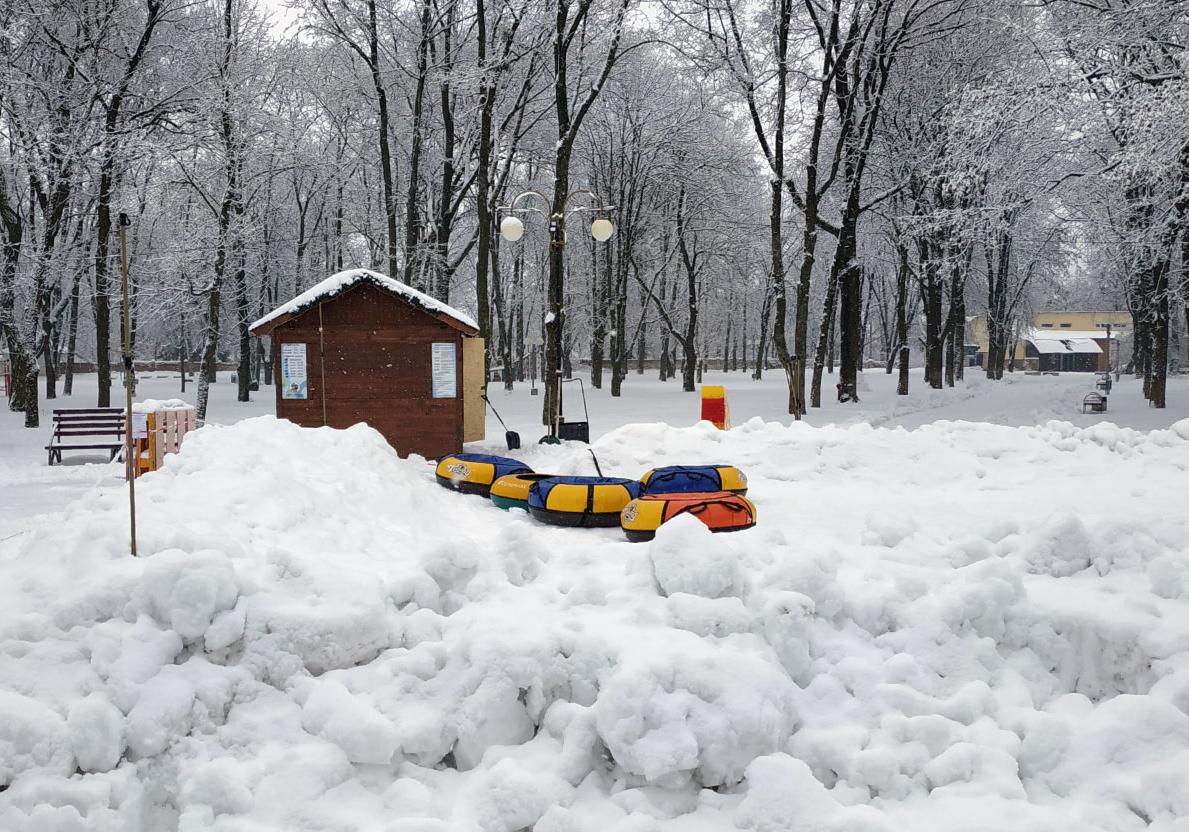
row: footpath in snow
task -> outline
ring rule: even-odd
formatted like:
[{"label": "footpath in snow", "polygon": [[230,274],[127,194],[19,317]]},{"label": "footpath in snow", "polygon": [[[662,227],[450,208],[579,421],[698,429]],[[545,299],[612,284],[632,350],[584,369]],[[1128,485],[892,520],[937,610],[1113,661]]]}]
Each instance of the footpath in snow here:
[{"label": "footpath in snow", "polygon": [[[603,431],[594,446],[606,474],[637,476],[656,464],[731,463],[747,472],[760,523],[754,530],[715,537],[689,517],[666,525],[651,544],[628,544],[617,530],[561,530],[438,487],[424,460],[400,460],[371,428],[307,430],[263,416],[195,432],[163,469],[139,481],[140,560],[127,557],[124,493],[117,481],[98,481],[51,523],[41,521],[0,550],[0,829],[21,832],[72,830],[383,830],[387,832],[558,832],[762,830],[1053,830],[1186,830],[1189,810],[1189,419],[1146,433],[1101,422],[1083,427],[1056,421],[1025,427],[939,421],[916,429],[747,422],[728,432],[645,423]],[[539,471],[593,473],[585,445],[527,446],[520,457]]]}]

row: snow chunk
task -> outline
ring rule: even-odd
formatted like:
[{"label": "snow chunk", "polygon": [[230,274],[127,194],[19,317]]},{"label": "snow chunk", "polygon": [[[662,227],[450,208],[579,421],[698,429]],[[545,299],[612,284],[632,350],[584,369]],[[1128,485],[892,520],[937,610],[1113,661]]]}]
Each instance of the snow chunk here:
[{"label": "snow chunk", "polygon": [[213,618],[218,612],[232,608],[238,596],[234,570],[229,560],[221,552],[207,551],[189,553],[178,550],[168,550],[153,556],[147,563],[140,587],[140,595],[155,618],[176,632],[188,643],[204,635]]},{"label": "snow chunk", "polygon": [[251,810],[254,802],[251,790],[245,785],[246,773],[237,761],[229,757],[222,757],[201,765],[186,781],[182,791],[184,803],[188,806],[202,805],[209,806],[213,814],[242,814]]},{"label": "snow chunk", "polygon": [[47,773],[68,776],[74,771],[75,763],[66,722],[59,714],[37,701],[21,695],[0,690],[0,785],[9,785],[17,776],[31,772]]},{"label": "snow chunk", "polygon": [[458,739],[454,749],[456,764],[461,771],[477,767],[489,747],[500,745],[518,745],[532,739],[536,727],[518,697],[518,690],[506,679],[501,682],[487,680],[465,701],[459,718]]},{"label": "snow chunk", "polygon": [[781,670],[749,652],[728,652],[692,645],[690,650],[625,662],[606,683],[594,707],[599,734],[621,768],[650,782],[675,789],[695,777],[703,787],[737,783],[751,759],[778,749],[792,732],[797,720],[793,699],[795,686]]},{"label": "snow chunk", "polygon": [[746,769],[746,794],[735,811],[735,821],[737,828],[768,832],[824,832],[828,830],[862,830],[866,832],[891,832],[893,826],[879,813],[867,807],[845,807],[816,779],[805,763],[786,754],[778,753],[756,758]]},{"label": "snow chunk", "polygon": [[296,655],[310,673],[318,675],[332,669],[346,668],[372,659],[390,642],[385,613],[384,585],[376,578],[358,573],[323,573],[315,575],[309,573],[298,580],[275,586],[271,592],[248,596],[246,611],[245,640],[250,649],[270,660],[280,651]]},{"label": "snow chunk", "polygon": [[310,732],[340,747],[352,763],[388,765],[398,750],[399,738],[396,727],[367,701],[350,693],[341,683],[333,680],[320,680],[315,684],[302,709],[302,726]]},{"label": "snow chunk", "polygon": [[720,538],[715,536],[702,522],[687,514],[681,514],[662,525],[649,546],[649,554],[657,582],[664,594],[685,593],[710,598],[741,594],[744,583],[736,552]]},{"label": "snow chunk", "polygon": [[194,685],[173,667],[155,676],[141,687],[140,694],[127,719],[127,739],[128,749],[139,758],[151,757],[164,751],[178,739],[188,734],[192,724],[192,710],[196,696]]},{"label": "snow chunk", "polygon": [[104,695],[93,693],[84,699],[78,701],[71,706],[67,720],[72,748],[79,768],[86,772],[105,772],[115,768],[123,755],[125,747],[124,732],[124,715]]},{"label": "snow chunk", "polygon": [[511,759],[503,759],[479,775],[460,796],[459,810],[456,814],[473,821],[484,832],[512,832],[532,828],[550,806],[562,802],[574,789],[554,773],[547,771],[529,770]]},{"label": "snow chunk", "polygon": [[1170,426],[1170,430],[1180,438],[1189,442],[1189,419],[1183,419],[1174,423]]},{"label": "snow chunk", "polygon": [[1059,577],[1067,577],[1087,568],[1090,564],[1091,540],[1082,519],[1075,516],[1067,516],[1049,522],[1025,540],[1021,553],[1031,572]]},{"label": "snow chunk", "polygon": [[92,642],[91,667],[103,678],[108,679],[108,689],[118,707],[126,713],[132,708],[140,694],[140,686],[173,661],[183,648],[182,640],[176,632],[159,629],[148,615],[141,615],[131,627],[123,622],[113,620],[92,629],[88,640]]},{"label": "snow chunk", "polygon": [[668,597],[667,604],[673,626],[699,635],[721,637],[734,633],[749,632],[753,623],[753,618],[740,599],[735,597],[710,599],[677,591]]},{"label": "snow chunk", "polygon": [[775,651],[785,669],[798,684],[807,685],[812,679],[813,645],[812,636],[812,626],[815,604],[810,598],[795,592],[780,592],[768,601],[763,611],[763,632],[766,639]]},{"label": "snow chunk", "polygon": [[432,810],[433,796],[429,788],[422,783],[412,778],[398,778],[385,791],[383,797],[384,805],[397,817],[419,817],[428,816]]}]

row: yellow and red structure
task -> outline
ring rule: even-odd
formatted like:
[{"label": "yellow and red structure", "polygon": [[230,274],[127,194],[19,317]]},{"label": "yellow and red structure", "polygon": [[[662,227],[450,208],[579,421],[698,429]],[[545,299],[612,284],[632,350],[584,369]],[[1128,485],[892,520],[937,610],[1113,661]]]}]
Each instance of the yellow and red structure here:
[{"label": "yellow and red structure", "polygon": [[[160,469],[165,455],[178,452],[185,435],[197,427],[196,410],[189,406],[135,412],[131,438],[132,450],[129,466],[133,477]],[[143,426],[139,428],[135,425],[141,415],[144,419]]]},{"label": "yellow and red structure", "polygon": [[712,422],[719,430],[725,430],[730,428],[730,420],[725,387],[718,385],[703,385],[701,389],[701,419]]}]

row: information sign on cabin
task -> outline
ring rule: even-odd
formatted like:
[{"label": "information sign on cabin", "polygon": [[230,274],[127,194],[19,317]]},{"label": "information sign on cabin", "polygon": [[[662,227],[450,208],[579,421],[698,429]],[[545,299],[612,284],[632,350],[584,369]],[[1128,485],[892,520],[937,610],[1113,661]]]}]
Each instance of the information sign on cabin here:
[{"label": "information sign on cabin", "polygon": [[335,274],[253,323],[251,333],[272,338],[277,415],[301,425],[345,428],[362,421],[379,431],[401,455],[416,453],[431,459],[461,451],[463,443],[484,438],[483,347],[475,322],[464,313],[385,275],[362,268]]}]

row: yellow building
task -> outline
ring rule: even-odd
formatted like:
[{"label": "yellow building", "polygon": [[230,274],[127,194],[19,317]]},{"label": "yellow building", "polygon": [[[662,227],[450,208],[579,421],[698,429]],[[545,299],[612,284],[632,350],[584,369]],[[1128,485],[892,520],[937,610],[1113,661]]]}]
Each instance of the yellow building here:
[{"label": "yellow building", "polygon": [[[1094,372],[1118,367],[1121,354],[1120,343],[1131,336],[1132,315],[1125,311],[1070,311],[1037,312],[1030,326],[1020,332],[1014,346],[1015,366],[1027,369]],[[985,316],[980,315],[970,320],[968,327],[969,343],[978,345],[978,363],[985,366],[988,347],[988,335]],[[1107,342],[1108,324],[1110,328],[1110,347]]]}]

